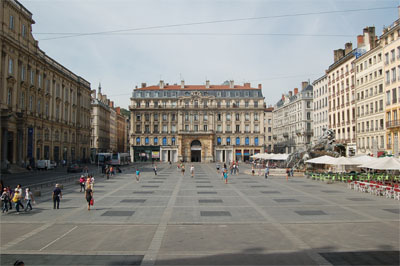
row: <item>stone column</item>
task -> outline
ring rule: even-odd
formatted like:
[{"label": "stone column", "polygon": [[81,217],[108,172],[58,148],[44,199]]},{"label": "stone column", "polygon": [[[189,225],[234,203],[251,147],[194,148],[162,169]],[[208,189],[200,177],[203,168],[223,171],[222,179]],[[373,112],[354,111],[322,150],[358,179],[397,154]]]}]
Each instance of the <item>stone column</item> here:
[{"label": "stone column", "polygon": [[7,129],[5,129],[3,130],[2,139],[2,146],[1,163],[2,163],[7,159],[8,149],[8,133]]}]

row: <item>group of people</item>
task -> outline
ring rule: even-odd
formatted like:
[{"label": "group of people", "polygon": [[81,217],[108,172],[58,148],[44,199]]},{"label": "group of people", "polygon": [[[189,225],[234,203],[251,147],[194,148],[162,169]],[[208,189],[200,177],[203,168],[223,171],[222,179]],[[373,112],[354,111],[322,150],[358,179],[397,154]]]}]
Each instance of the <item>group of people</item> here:
[{"label": "group of people", "polygon": [[236,163],[234,160],[230,165],[230,171],[231,175],[235,174],[238,175],[239,173],[239,164],[236,160]]},{"label": "group of people", "polygon": [[[258,169],[258,176],[261,176],[262,174],[262,169],[263,165],[259,163],[253,163],[252,166],[252,176],[256,175],[255,174],[255,170]],[[264,177],[267,178],[268,178],[269,174],[269,167],[267,164],[264,169]]]},{"label": "group of people", "polygon": [[[32,209],[32,203],[35,203],[33,195],[29,188],[25,188],[25,195],[23,195],[23,191],[21,186],[19,183],[13,191],[10,186],[6,187],[4,187],[2,193],[0,197],[2,204],[2,213],[6,212],[7,214],[9,209],[12,210],[13,204],[15,208],[18,215],[20,212],[20,207],[26,211],[28,211],[28,207],[31,211]],[[22,202],[24,200],[26,201],[26,205],[25,208]]]}]

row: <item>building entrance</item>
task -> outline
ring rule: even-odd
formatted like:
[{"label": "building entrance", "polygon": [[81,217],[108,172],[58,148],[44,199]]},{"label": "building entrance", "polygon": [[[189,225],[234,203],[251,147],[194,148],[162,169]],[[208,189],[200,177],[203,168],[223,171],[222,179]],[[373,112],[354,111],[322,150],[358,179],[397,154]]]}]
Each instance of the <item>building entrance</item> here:
[{"label": "building entrance", "polygon": [[191,144],[191,162],[201,162],[201,142],[197,140],[193,140]]}]

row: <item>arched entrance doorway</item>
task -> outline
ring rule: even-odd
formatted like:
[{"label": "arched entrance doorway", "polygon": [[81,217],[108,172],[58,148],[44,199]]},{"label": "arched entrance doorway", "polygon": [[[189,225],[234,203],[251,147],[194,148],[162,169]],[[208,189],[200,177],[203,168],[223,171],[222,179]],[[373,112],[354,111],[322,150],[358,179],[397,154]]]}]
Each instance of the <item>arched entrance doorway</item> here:
[{"label": "arched entrance doorway", "polygon": [[191,144],[191,162],[201,162],[201,142],[198,140],[193,140]]}]

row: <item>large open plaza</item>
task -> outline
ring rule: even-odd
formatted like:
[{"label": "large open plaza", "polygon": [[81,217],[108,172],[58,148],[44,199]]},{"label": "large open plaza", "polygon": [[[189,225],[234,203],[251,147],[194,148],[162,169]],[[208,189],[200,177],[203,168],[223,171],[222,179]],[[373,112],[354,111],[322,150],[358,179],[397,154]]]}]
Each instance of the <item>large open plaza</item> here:
[{"label": "large open plaza", "polygon": [[94,195],[95,203],[93,209],[88,212],[84,193],[79,192],[79,185],[73,184],[65,185],[59,210],[54,210],[50,195],[44,190],[33,210],[17,215],[14,209],[1,216],[1,265],[12,265],[17,259],[25,261],[25,265],[398,265],[400,248],[399,201],[350,190],[344,183],[327,184],[302,177],[292,177],[287,182],[285,176],[274,175],[266,179],[261,176],[251,176],[248,166],[241,164],[241,174],[229,176],[228,184],[224,184],[220,174],[216,173],[215,164],[194,164],[196,174],[192,179],[188,170],[183,177],[175,165],[158,164],[158,176],[154,175],[151,164],[143,164],[138,167],[142,170],[140,182],[136,182],[134,174],[135,166],[131,166],[109,180],[95,175]]}]

